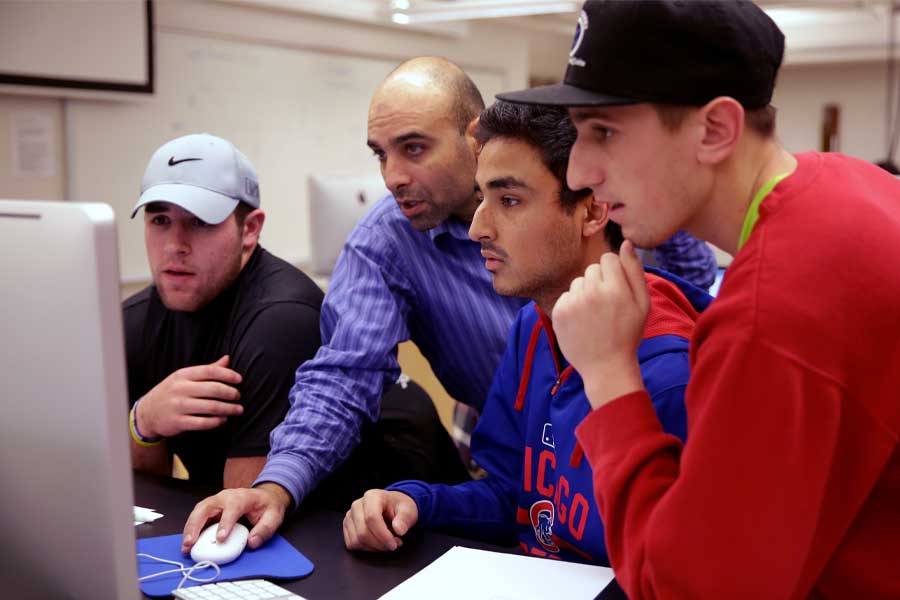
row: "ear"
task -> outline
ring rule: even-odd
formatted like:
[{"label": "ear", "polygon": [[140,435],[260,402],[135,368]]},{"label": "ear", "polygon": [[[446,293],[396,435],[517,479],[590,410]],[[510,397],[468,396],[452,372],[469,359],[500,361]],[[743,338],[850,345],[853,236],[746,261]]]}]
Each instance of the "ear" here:
[{"label": "ear", "polygon": [[732,98],[723,96],[713,99],[698,111],[697,116],[703,128],[702,138],[697,149],[697,159],[702,164],[714,165],[720,163],[732,155],[743,134],[745,111],[741,104]]},{"label": "ear", "polygon": [[481,150],[481,144],[479,144],[475,136],[475,132],[477,128],[479,120],[479,117],[474,118],[465,129],[465,135],[466,141],[476,160]]},{"label": "ear", "polygon": [[253,250],[258,242],[265,219],[265,213],[260,209],[255,209],[246,216],[241,234],[242,236],[242,245],[243,253],[248,256]]},{"label": "ear", "polygon": [[582,200],[583,204],[575,210],[587,209],[586,216],[582,226],[582,235],[586,238],[590,238],[599,233],[603,232],[609,220],[609,203],[597,201],[592,192],[589,196]]}]

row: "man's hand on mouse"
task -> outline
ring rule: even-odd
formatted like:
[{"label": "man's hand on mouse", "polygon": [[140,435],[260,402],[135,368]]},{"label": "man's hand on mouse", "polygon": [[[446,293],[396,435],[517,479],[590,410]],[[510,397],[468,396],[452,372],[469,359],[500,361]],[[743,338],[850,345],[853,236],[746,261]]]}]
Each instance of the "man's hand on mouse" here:
[{"label": "man's hand on mouse", "polygon": [[236,387],[241,381],[241,375],[227,366],[230,358],[226,355],[214,363],[183,368],[172,373],[141,398],[136,411],[137,429],[147,438],[170,437],[186,431],[213,429],[224,424],[227,418],[242,414],[243,406],[239,404],[240,394]]},{"label": "man's hand on mouse", "polygon": [[287,509],[292,501],[290,494],[282,487],[273,483],[263,483],[253,488],[226,489],[198,503],[188,518],[183,531],[182,553],[187,554],[209,521],[218,519],[219,525],[216,539],[223,542],[231,532],[234,525],[244,515],[253,526],[249,535],[247,546],[255,550],[271,537],[282,523]]},{"label": "man's hand on mouse", "polygon": [[343,521],[343,531],[345,546],[350,550],[381,551],[392,551],[398,549],[402,544],[401,536],[405,535],[418,520],[418,507],[411,497],[401,492],[374,489],[367,491],[364,496],[353,502]]}]

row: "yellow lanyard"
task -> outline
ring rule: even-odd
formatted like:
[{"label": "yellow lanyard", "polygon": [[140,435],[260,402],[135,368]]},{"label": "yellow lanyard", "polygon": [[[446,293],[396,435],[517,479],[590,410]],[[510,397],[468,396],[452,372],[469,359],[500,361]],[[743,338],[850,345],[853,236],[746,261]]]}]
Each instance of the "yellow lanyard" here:
[{"label": "yellow lanyard", "polygon": [[780,181],[787,177],[791,173],[782,173],[774,177],[765,183],[757,192],[748,208],[744,221],[738,245],[738,251],[742,248],[750,236],[754,227],[759,219],[759,208],[763,200],[774,188]]}]

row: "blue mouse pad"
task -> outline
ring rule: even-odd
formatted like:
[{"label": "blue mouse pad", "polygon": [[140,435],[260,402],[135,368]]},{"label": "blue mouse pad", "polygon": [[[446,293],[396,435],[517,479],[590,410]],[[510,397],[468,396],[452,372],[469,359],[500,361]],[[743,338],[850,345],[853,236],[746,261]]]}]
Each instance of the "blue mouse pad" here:
[{"label": "blue mouse pad", "polygon": [[[220,567],[221,573],[213,582],[250,578],[291,579],[305,577],[313,571],[313,564],[280,535],[276,534],[261,547],[255,550],[246,549],[235,561]],[[188,556],[184,556],[181,552],[182,534],[137,539],[137,553],[144,553],[161,558],[178,562],[188,568],[196,563]],[[140,582],[141,591],[148,596],[157,597],[169,597],[183,577],[183,573],[177,572]],[[143,557],[137,557],[138,578],[176,568],[176,566]],[[216,574],[213,568],[195,570],[193,575],[204,580]],[[192,587],[203,583],[187,580],[182,587]]]}]

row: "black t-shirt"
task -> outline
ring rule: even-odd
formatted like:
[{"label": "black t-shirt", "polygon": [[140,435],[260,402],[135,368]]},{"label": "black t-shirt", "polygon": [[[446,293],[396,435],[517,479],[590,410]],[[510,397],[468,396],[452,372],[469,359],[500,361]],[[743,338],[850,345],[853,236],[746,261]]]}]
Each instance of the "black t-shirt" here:
[{"label": "black t-shirt", "polygon": [[294,382],[294,373],[301,363],[313,357],[320,344],[319,315],[324,292],[310,279],[290,264],[257,247],[234,284],[201,310],[193,313],[170,311],[163,304],[153,284],[123,302],[130,404],[132,404],[176,370],[185,367],[212,363],[227,353],[230,357],[229,367],[242,375],[242,383],[238,386],[244,410],[242,416],[229,418],[223,426],[212,430],[186,432],[167,439],[168,448],[182,459],[192,479],[222,486],[225,458],[265,456],[269,449],[269,434],[282,420],[289,406],[288,393]]}]

